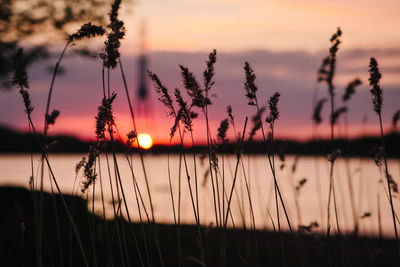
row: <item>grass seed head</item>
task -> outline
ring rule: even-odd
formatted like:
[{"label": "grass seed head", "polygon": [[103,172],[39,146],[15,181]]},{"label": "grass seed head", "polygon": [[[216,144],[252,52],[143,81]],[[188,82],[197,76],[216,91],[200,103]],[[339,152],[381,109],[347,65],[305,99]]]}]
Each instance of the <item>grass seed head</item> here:
[{"label": "grass seed head", "polygon": [[96,144],[89,147],[89,153],[87,162],[85,162],[83,166],[84,168],[84,175],[85,179],[82,183],[82,185],[81,192],[84,193],[88,189],[90,185],[94,184],[97,177],[97,175],[95,171],[95,162],[97,158],[100,154],[100,152]]},{"label": "grass seed head", "polygon": [[230,122],[233,126],[234,122],[234,117],[232,111],[232,107],[233,106],[229,105],[227,107],[227,112],[229,119]]},{"label": "grass seed head", "polygon": [[112,112],[112,104],[115,99],[116,95],[115,93],[111,93],[113,94],[108,98],[103,98],[101,107],[100,105],[98,109],[98,114],[96,117],[96,136],[98,140],[105,140],[105,128],[108,124],[110,126],[114,125],[114,118]]},{"label": "grass seed head", "polygon": [[347,112],[347,107],[344,106],[340,108],[335,111],[334,112],[331,117],[332,123],[332,125],[335,125],[339,118],[341,114],[343,114]]},{"label": "grass seed head", "polygon": [[185,127],[189,132],[192,132],[193,128],[192,130],[193,123],[192,120],[191,113],[186,102],[183,99],[181,95],[180,90],[176,88],[175,90],[175,94],[176,100],[179,106],[180,106],[181,114],[181,120]]},{"label": "grass seed head", "polygon": [[134,143],[137,138],[137,132],[135,130],[131,130],[127,135],[127,144],[130,146]]},{"label": "grass seed head", "polygon": [[60,112],[57,110],[53,110],[50,115],[48,114],[46,114],[46,120],[48,125],[54,125],[55,123],[56,118],[59,116]]},{"label": "grass seed head", "polygon": [[355,88],[360,85],[362,84],[361,80],[357,78],[356,78],[348,84],[345,90],[345,92],[343,96],[342,95],[342,100],[344,101],[348,101],[355,92]]},{"label": "grass seed head", "polygon": [[313,118],[314,121],[316,125],[320,124],[322,121],[321,113],[323,106],[323,105],[327,100],[328,99],[324,98],[320,100],[319,100],[317,104],[314,109]]},{"label": "grass seed head", "polygon": [[216,148],[213,144],[211,147],[210,155],[211,163],[212,167],[217,174],[218,171],[218,158],[216,154]]},{"label": "grass seed head", "polygon": [[111,13],[110,11],[109,15],[110,19],[110,24],[108,25],[111,29],[111,33],[108,33],[107,39],[104,44],[105,44],[104,51],[100,56],[103,61],[103,66],[109,68],[115,68],[117,64],[117,60],[120,58],[120,54],[119,50],[120,46],[120,41],[124,38],[126,30],[124,26],[124,22],[118,19],[118,10],[121,2],[120,0],[116,0],[112,5]]},{"label": "grass seed head", "polygon": [[212,81],[212,79],[214,75],[214,66],[216,62],[216,50],[214,49],[209,55],[208,61],[206,61],[207,66],[204,72],[203,71],[204,85],[206,93],[210,90],[214,83],[214,81]]},{"label": "grass seed head", "polygon": [[334,89],[333,80],[335,72],[336,66],[336,55],[338,51],[339,47],[339,45],[341,42],[339,38],[341,36],[342,32],[339,27],[336,33],[332,35],[331,39],[330,40],[332,44],[332,45],[329,50],[329,69],[326,81],[327,81],[329,94],[333,97],[334,95]]},{"label": "grass seed head", "polygon": [[379,83],[382,76],[379,70],[378,64],[375,58],[371,57],[369,67],[370,78],[369,78],[371,89],[370,91],[373,97],[373,104],[374,110],[377,114],[381,114],[381,112],[383,101],[383,93]]},{"label": "grass seed head", "polygon": [[87,162],[86,159],[86,157],[82,157],[82,160],[77,163],[75,167],[75,173],[78,174],[78,173],[82,167],[84,167]]},{"label": "grass seed head", "polygon": [[89,38],[98,36],[102,36],[106,33],[105,29],[101,26],[93,25],[89,22],[90,23],[83,24],[79,30],[73,34],[69,35],[68,37],[68,41],[70,42],[77,41],[81,40],[85,38]]},{"label": "grass seed head", "polygon": [[183,112],[182,108],[180,108],[177,113],[175,118],[173,126],[171,127],[170,134],[170,139],[172,139],[173,138],[176,131],[182,118]]},{"label": "grass seed head", "polygon": [[329,162],[334,163],[338,156],[339,157],[341,155],[341,151],[342,150],[338,149],[333,152],[328,154],[327,157]]},{"label": "grass seed head", "polygon": [[324,58],[320,67],[318,71],[317,80],[318,82],[327,81],[329,74],[329,66],[330,60],[329,56],[328,56]]},{"label": "grass seed head", "polygon": [[16,85],[20,87],[20,89],[27,89],[29,88],[27,72],[26,71],[26,65],[22,48],[18,48],[15,53],[13,59],[13,76],[11,81],[13,85]]},{"label": "grass seed head", "polygon": [[253,69],[248,62],[245,62],[244,71],[245,69],[245,80],[244,87],[246,94],[246,96],[249,100],[248,105],[255,105],[257,100],[256,97],[256,93],[258,89],[256,85],[255,84],[256,76]]},{"label": "grass seed head", "polygon": [[397,124],[398,120],[399,122],[400,116],[400,110],[397,110],[393,116],[392,121],[393,128],[396,128]]},{"label": "grass seed head", "polygon": [[192,100],[192,106],[196,106],[202,108],[204,108],[206,105],[211,104],[210,100],[204,96],[203,90],[200,86],[193,74],[193,73],[189,71],[190,70],[182,65],[179,65],[179,66],[181,70],[181,75],[183,84]]},{"label": "grass seed head", "polygon": [[266,107],[262,106],[257,113],[252,117],[253,127],[250,132],[249,135],[249,141],[252,141],[254,136],[259,129],[261,129],[262,123],[262,116],[265,111],[266,111]]},{"label": "grass seed head", "polygon": [[280,95],[279,92],[276,92],[273,96],[272,95],[268,101],[269,112],[266,118],[266,122],[272,125],[273,125],[275,121],[279,118],[279,114],[278,105]]},{"label": "grass seed head", "polygon": [[19,92],[23,98],[24,105],[25,107],[25,111],[28,115],[29,116],[32,112],[34,108],[33,107],[31,103],[30,93],[26,90],[30,88],[29,87],[28,78],[26,70],[26,65],[23,53],[23,49],[22,48],[18,48],[15,53],[14,55],[13,62],[13,74],[12,81],[11,79],[12,84],[16,85],[20,88]]},{"label": "grass seed head", "polygon": [[229,125],[228,119],[223,119],[225,120],[221,121],[220,126],[218,129],[217,140],[222,143],[226,142],[226,135]]},{"label": "grass seed head", "polygon": [[162,83],[157,75],[152,72],[148,70],[148,75],[153,82],[155,90],[158,95],[158,100],[165,105],[168,109],[168,116],[174,116],[175,112],[175,110],[173,106],[173,101],[171,96],[170,96],[168,88]]},{"label": "grass seed head", "polygon": [[382,164],[382,162],[384,155],[384,148],[381,146],[379,146],[376,150],[373,155],[373,158],[375,163],[379,168]]}]

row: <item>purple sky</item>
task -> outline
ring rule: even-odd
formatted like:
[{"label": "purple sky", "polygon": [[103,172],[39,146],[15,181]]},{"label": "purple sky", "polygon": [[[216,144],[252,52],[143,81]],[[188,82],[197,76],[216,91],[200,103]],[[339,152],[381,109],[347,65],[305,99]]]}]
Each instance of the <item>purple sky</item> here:
[{"label": "purple sky", "polygon": [[[211,127],[214,134],[221,120],[227,117],[225,110],[227,105],[231,105],[240,131],[246,116],[253,116],[255,108],[247,106],[243,88],[244,76],[243,67],[246,60],[253,66],[257,77],[256,83],[259,89],[258,96],[260,104],[266,104],[269,97],[278,90],[281,94],[279,106],[281,115],[276,125],[276,132],[279,137],[305,139],[312,137],[311,120],[313,91],[317,87],[319,98],[328,96],[325,84],[316,84],[316,72],[326,52],[308,52],[300,51],[282,52],[262,50],[255,50],[246,52],[217,53],[215,85],[211,92],[217,96],[212,99],[213,104],[209,109]],[[337,107],[342,105],[341,97],[348,82],[357,77],[361,79],[363,83],[348,104],[349,110],[350,132],[352,136],[361,134],[361,123],[364,116],[368,116],[367,133],[377,133],[377,117],[372,111],[372,106],[368,83],[368,65],[370,56],[374,56],[380,65],[383,77],[381,81],[384,92],[384,101],[383,118],[386,125],[386,130],[390,130],[391,117],[400,107],[400,62],[400,49],[371,49],[369,50],[349,50],[338,53],[337,77],[335,78]],[[50,133],[69,133],[85,138],[93,138],[96,112],[101,100],[101,63],[99,59],[72,57],[64,60],[62,64],[66,73],[57,77],[51,109],[58,109],[61,113],[55,125],[51,128]],[[165,109],[157,100],[151,83],[149,81],[150,97],[147,106],[148,113],[145,118],[136,100],[137,74],[137,58],[133,56],[123,56],[122,58],[128,79],[128,85],[132,95],[138,123],[139,132],[147,132],[154,136],[156,142],[164,142],[168,140],[169,130],[173,121],[165,116]],[[176,87],[183,89],[179,74],[178,64],[183,64],[193,71],[200,83],[208,52],[149,52],[149,69],[156,73],[171,91]],[[46,69],[53,61],[33,65],[29,70],[32,101],[35,108],[33,119],[40,130],[43,126],[43,117],[47,92],[49,87],[51,75]],[[0,103],[0,123],[20,129],[26,129],[27,123],[22,104],[22,100],[16,89],[9,92],[1,92]],[[123,135],[132,129],[127,102],[122,85],[119,70],[114,70],[111,76],[112,88],[118,95],[114,105],[118,128]],[[201,113],[195,124],[195,138],[200,142],[205,140],[204,122]],[[321,126],[320,133],[326,136],[328,128],[328,104],[323,111],[323,122]]]}]

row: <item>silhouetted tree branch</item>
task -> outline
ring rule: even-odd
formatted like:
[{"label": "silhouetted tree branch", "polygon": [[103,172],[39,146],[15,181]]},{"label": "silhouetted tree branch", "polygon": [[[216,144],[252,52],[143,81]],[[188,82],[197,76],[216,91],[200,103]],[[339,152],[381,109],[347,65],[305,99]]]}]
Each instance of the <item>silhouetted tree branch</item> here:
[{"label": "silhouetted tree branch", "polygon": [[[74,27],[86,22],[91,22],[99,24],[106,25],[106,21],[111,0],[1,0],[0,11],[0,90],[5,90],[9,89],[9,75],[12,69],[12,58],[17,46],[24,45],[25,58],[28,65],[33,62],[41,59],[48,58],[51,54],[48,49],[49,44],[55,44],[64,40]],[[82,54],[87,54],[87,51],[81,50]]]}]

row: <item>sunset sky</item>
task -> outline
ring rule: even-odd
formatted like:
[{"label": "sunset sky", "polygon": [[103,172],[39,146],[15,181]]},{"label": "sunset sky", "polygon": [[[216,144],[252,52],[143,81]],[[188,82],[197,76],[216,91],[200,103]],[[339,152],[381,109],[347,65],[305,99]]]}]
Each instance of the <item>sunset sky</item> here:
[{"label": "sunset sky", "polygon": [[[280,109],[281,115],[276,125],[277,137],[303,139],[312,138],[311,120],[313,91],[317,86],[320,98],[328,96],[325,84],[316,84],[316,73],[323,57],[327,55],[330,44],[329,39],[339,25],[343,31],[342,43],[338,55],[336,85],[337,107],[342,106],[341,96],[347,83],[358,76],[363,83],[348,105],[352,136],[360,135],[363,116],[367,116],[366,133],[377,133],[377,119],[372,110],[371,97],[368,90],[368,63],[371,56],[375,57],[380,65],[383,77],[381,82],[384,92],[384,120],[388,131],[392,116],[400,107],[400,19],[398,15],[400,4],[399,0],[342,0],[332,1],[310,0],[279,0],[273,1],[253,0],[143,0],[123,6],[122,19],[126,22],[127,34],[121,49],[122,57],[132,97],[136,99],[137,77],[137,56],[140,45],[140,26],[142,21],[146,21],[146,44],[149,61],[149,69],[158,74],[161,80],[172,90],[176,87],[182,88],[177,64],[183,64],[193,71],[201,83],[201,75],[209,52],[217,48],[217,60],[213,104],[210,108],[211,127],[214,134],[220,121],[226,117],[225,107],[231,103],[238,125],[242,127],[245,116],[251,117],[255,110],[247,105],[243,89],[244,73],[242,68],[246,60],[255,68],[260,104],[266,104],[269,97],[277,90],[281,93]],[[58,109],[62,113],[49,133],[69,133],[88,139],[93,138],[96,112],[101,100],[101,60],[71,57],[63,61],[65,74],[57,77],[51,109]],[[173,121],[165,116],[165,108],[158,102],[149,81],[150,98],[146,106],[147,114],[140,110],[137,101],[133,101],[137,116],[139,132],[147,132],[154,136],[156,143],[167,142]],[[51,77],[47,67],[56,63],[55,59],[32,66],[28,71],[31,87],[32,102],[35,107],[34,118],[38,128],[42,127],[46,97]],[[27,124],[20,96],[16,89],[9,92],[0,92],[0,123],[20,129],[26,129]],[[124,136],[132,127],[120,77],[118,70],[112,72],[112,88],[118,95],[114,106],[118,129]],[[195,126],[196,140],[205,142],[204,119],[200,114]],[[328,110],[325,105],[320,133],[327,134]],[[102,40],[92,45],[99,50]]]}]

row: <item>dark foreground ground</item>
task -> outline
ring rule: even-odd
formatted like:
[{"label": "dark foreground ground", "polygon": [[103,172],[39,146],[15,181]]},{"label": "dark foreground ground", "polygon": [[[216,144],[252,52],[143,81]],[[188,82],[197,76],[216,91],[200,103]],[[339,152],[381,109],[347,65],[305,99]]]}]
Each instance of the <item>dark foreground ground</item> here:
[{"label": "dark foreground ground", "polygon": [[[400,262],[394,240],[348,236],[327,238],[323,236],[308,234],[298,234],[295,238],[286,232],[280,235],[271,232],[261,231],[227,230],[224,238],[219,238],[224,234],[211,227],[201,229],[207,266],[351,266],[399,266]],[[202,266],[197,228],[193,226],[182,226],[180,231],[182,256],[178,254],[177,229],[174,225],[130,224],[121,219],[104,221],[101,217],[91,215],[87,209],[87,202],[83,199],[64,195],[72,213],[83,244],[83,249],[88,259],[88,266],[161,266],[160,258],[155,240],[159,240],[159,246],[163,261],[165,266],[187,266]],[[37,245],[34,218],[34,203],[40,203],[41,195],[37,192],[31,192],[21,188],[3,187],[0,190],[0,266],[37,266]],[[43,198],[42,256],[43,266],[85,266],[80,250],[64,208],[59,197],[44,193]],[[224,247],[226,257],[222,256],[222,247]],[[222,244],[217,240],[226,240]]]}]

